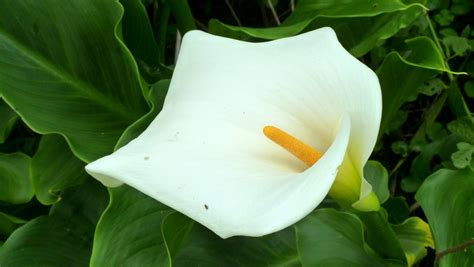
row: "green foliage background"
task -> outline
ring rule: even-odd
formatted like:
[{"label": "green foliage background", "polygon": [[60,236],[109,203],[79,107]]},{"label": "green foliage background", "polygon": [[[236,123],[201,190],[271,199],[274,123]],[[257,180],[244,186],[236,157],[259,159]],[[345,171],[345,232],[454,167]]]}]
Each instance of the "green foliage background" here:
[{"label": "green foliage background", "polygon": [[[469,0],[357,0],[347,1],[233,0],[217,1],[153,0],[77,0],[62,2],[51,0],[0,0],[0,266],[367,266],[474,266],[474,260],[474,104],[474,24],[474,3]],[[378,213],[356,213],[342,209],[328,198],[312,213],[298,223],[279,232],[259,238],[235,237],[224,240],[185,216],[127,186],[108,190],[85,173],[84,165],[122,146],[142,132],[161,109],[171,76],[180,36],[189,30],[198,29],[217,35],[254,42],[283,38],[325,26],[333,27],[345,48],[376,72],[381,84],[383,96],[383,115],[378,144],[364,171],[384,207]]]}]

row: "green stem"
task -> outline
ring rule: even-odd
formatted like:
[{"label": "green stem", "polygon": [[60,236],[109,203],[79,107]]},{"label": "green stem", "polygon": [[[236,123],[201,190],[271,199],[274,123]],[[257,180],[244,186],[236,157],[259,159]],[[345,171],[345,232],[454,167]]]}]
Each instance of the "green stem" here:
[{"label": "green stem", "polygon": [[[444,60],[445,68],[450,71],[450,68],[448,63],[446,59],[446,55],[442,46],[436,33],[433,25],[429,16],[427,12],[425,12],[424,15],[428,24],[428,26],[430,30],[430,32],[434,40],[436,45],[440,51],[442,55]],[[454,78],[452,74],[448,72],[448,77],[451,82]]]},{"label": "green stem", "polygon": [[165,2],[170,6],[171,10],[172,13],[178,25],[178,28],[182,36],[188,31],[196,29],[196,26],[193,15],[192,16],[191,10],[188,4],[187,0],[169,0]]},{"label": "green stem", "polygon": [[426,129],[427,129],[433,124],[440,113],[445,104],[446,101],[449,95],[448,89],[442,93],[440,97],[438,97],[428,110],[427,109],[424,113],[424,120],[423,122],[414,135],[411,140],[411,142],[413,142],[419,140],[424,140],[424,139],[426,135]]},{"label": "green stem", "polygon": [[159,6],[159,14],[157,22],[157,28],[156,26],[157,31],[155,33],[156,38],[160,51],[161,63],[165,64],[166,60],[165,52],[166,50],[166,39],[170,13],[171,11],[169,5],[165,3]]},{"label": "green stem", "polygon": [[447,75],[450,81],[450,86],[448,90],[449,94],[448,104],[451,110],[457,117],[461,117],[465,116],[472,117],[471,112],[468,107],[457,85],[456,79],[451,72],[446,55],[440,42],[430,18],[427,12],[425,12],[424,16],[426,20],[431,34],[435,42],[443,57],[443,61],[446,69],[448,70]]}]

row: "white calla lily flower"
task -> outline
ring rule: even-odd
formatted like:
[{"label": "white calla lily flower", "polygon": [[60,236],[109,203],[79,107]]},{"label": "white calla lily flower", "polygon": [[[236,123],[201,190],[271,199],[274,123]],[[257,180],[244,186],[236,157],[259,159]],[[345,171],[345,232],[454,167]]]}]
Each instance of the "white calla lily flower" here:
[{"label": "white calla lily flower", "polygon": [[[224,238],[236,235],[260,236],[278,231],[300,220],[318,206],[328,193],[343,205],[366,211],[377,210],[379,206],[377,199],[363,176],[363,168],[375,145],[381,118],[381,91],[375,73],[348,53],[341,45],[332,29],[323,28],[293,37],[262,43],[251,43],[215,36],[199,31],[191,31],[184,36],[178,60],[162,111],[140,136],[115,152],[86,166],[87,172],[107,186],[114,187],[125,183],[192,218]],[[321,154],[309,163],[303,158]]]}]

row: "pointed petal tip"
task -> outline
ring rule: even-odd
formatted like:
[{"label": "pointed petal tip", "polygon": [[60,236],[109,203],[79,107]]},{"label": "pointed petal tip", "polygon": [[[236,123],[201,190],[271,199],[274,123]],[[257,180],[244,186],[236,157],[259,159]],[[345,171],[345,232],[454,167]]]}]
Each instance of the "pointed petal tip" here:
[{"label": "pointed petal tip", "polygon": [[85,167],[86,172],[94,178],[101,182],[104,186],[109,187],[116,187],[120,186],[124,183],[108,175],[104,164],[108,160],[104,157],[88,164]]}]

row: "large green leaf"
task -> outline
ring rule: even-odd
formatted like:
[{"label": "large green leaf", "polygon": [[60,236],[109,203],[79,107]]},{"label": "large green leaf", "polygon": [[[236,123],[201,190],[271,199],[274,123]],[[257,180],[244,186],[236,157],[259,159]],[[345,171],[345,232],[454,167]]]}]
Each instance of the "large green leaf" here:
[{"label": "large green leaf", "polygon": [[182,248],[173,260],[173,265],[178,266],[189,266],[191,265],[204,266],[301,266],[301,260],[296,249],[296,242],[295,231],[293,227],[288,228],[274,234],[258,238],[244,237],[234,237],[227,239],[222,239],[201,225],[195,224],[188,238]]},{"label": "large green leaf", "polygon": [[18,152],[13,154],[6,154],[0,153],[0,201],[16,204],[29,202],[33,196],[33,189],[30,177],[30,158],[24,154]]},{"label": "large green leaf", "polygon": [[122,37],[125,43],[132,53],[138,65],[140,72],[147,82],[153,82],[163,76],[161,72],[163,67],[159,63],[163,62],[158,45],[155,40],[152,28],[145,8],[141,0],[120,0],[120,2],[124,8],[124,15],[122,21]]},{"label": "large green leaf", "polygon": [[69,187],[82,183],[87,177],[84,167],[84,163],[76,158],[71,152],[63,137],[58,135],[44,135],[41,140],[38,150],[31,160],[31,176],[36,197],[41,203],[47,205],[52,204],[60,200],[60,192]]},{"label": "large green leaf", "polygon": [[361,212],[357,213],[359,219],[363,222],[367,229],[366,236],[366,241],[369,246],[371,246],[376,253],[387,259],[394,265],[406,265],[406,258],[400,241],[391,227],[388,221],[388,216],[385,210],[382,208],[377,212]]},{"label": "large green leaf", "polygon": [[425,257],[427,253],[426,247],[434,248],[434,244],[432,236],[429,225],[418,217],[412,217],[405,220],[402,224],[396,225],[391,225],[401,243],[407,259],[409,266],[412,266],[419,261]]},{"label": "large green leaf", "polygon": [[31,128],[40,133],[58,133],[64,135],[76,155],[84,161],[90,161],[112,151],[116,141],[125,128],[141,116],[146,111],[146,104],[143,98],[136,65],[127,49],[116,36],[116,29],[123,12],[122,8],[116,1],[96,0],[73,1],[66,4],[59,4],[54,0],[37,1],[33,0],[4,1],[0,13],[0,94],[16,111]]},{"label": "large green leaf", "polygon": [[450,72],[445,66],[441,53],[432,40],[426,37],[417,37],[406,41],[406,43],[410,50],[409,56],[406,59],[396,52],[392,52],[387,55],[383,63],[377,71],[382,90],[383,102],[383,109],[382,120],[380,130],[381,136],[403,103],[419,92],[421,84],[439,72]]},{"label": "large green leaf", "polygon": [[72,188],[65,193],[62,201],[54,205],[50,215],[38,217],[19,228],[11,235],[0,249],[0,266],[88,266],[91,250],[92,239],[94,231],[94,226],[107,201],[106,196],[106,190],[96,182],[91,180],[87,183],[75,188]]},{"label": "large green leaf", "polygon": [[172,263],[177,266],[188,266],[192,264],[200,266],[337,266],[347,265],[352,266],[381,266],[387,263],[373,252],[364,240],[364,226],[360,220],[352,214],[344,212],[340,212],[330,209],[321,209],[314,212],[295,225],[276,233],[259,238],[239,237],[234,237],[227,239],[221,239],[208,230],[199,225],[195,225],[183,247]]},{"label": "large green leaf", "polygon": [[0,98],[0,144],[4,143],[6,139],[9,135],[14,126],[18,119],[18,115]]},{"label": "large green leaf", "polygon": [[420,204],[427,218],[432,231],[437,253],[446,253],[448,249],[458,248],[441,257],[439,262],[441,266],[474,266],[474,245],[462,247],[474,239],[474,197],[474,172],[468,169],[457,171],[443,169],[433,174],[426,179],[416,194],[415,198]]},{"label": "large green leaf", "polygon": [[406,4],[397,0],[372,0],[368,1],[364,0],[348,1],[324,1],[300,0],[294,11],[279,27],[262,29],[232,26],[224,24],[216,20],[211,20],[209,27],[211,33],[244,40],[252,38],[265,39],[276,39],[291,36],[306,31],[327,26],[332,27],[336,32],[340,41],[353,55],[358,57],[363,55],[369,51],[376,45],[378,41],[386,39],[397,33],[400,29],[404,28],[414,21],[424,10],[423,4],[427,1],[421,0],[415,1],[411,4]]},{"label": "large green leaf", "polygon": [[177,23],[178,28],[181,34],[183,35],[188,31],[196,29],[195,19],[194,18],[191,12],[191,10],[188,3],[188,0],[165,0],[165,1],[170,7],[172,13]]},{"label": "large green leaf", "polygon": [[[190,226],[192,226],[192,221],[188,219],[182,220],[176,218],[175,211],[151,198],[139,192],[134,189],[124,185],[118,188],[110,189],[110,203],[107,209],[102,216],[96,230],[91,261],[91,266],[162,266],[171,264],[171,256],[169,248],[178,248],[181,241],[186,235]],[[171,235],[173,238],[169,245],[164,237]],[[165,223],[167,219],[171,219],[173,223]]]},{"label": "large green leaf", "polygon": [[297,241],[299,254],[303,265],[310,266],[382,266],[383,262],[381,258],[377,257],[365,242],[364,237],[364,226],[360,220],[355,215],[343,212],[339,212],[334,210],[316,210],[315,212],[296,225]]}]

